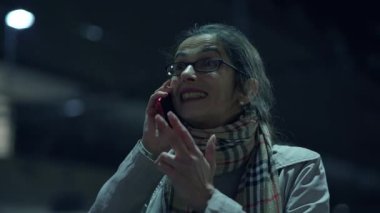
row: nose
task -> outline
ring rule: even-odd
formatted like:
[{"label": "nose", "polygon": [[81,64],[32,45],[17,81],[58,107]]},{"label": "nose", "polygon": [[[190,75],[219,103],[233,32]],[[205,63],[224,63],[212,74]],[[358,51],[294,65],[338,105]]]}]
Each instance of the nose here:
[{"label": "nose", "polygon": [[180,75],[181,80],[184,81],[194,81],[196,78],[196,73],[192,65],[188,65],[185,69]]}]

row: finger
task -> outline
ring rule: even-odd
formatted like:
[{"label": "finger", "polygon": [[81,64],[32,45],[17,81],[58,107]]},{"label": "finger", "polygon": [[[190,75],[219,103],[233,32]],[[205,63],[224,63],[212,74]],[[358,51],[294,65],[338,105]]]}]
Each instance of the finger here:
[{"label": "finger", "polygon": [[216,136],[213,134],[208,141],[207,144],[205,152],[205,157],[209,164],[211,168],[212,174],[214,175],[216,167],[215,153],[216,143]]},{"label": "finger", "polygon": [[147,110],[148,114],[152,116],[154,116],[157,112],[155,108],[155,105],[158,98],[162,97],[166,97],[172,90],[171,84],[171,80],[166,80],[151,96],[148,103]]},{"label": "finger", "polygon": [[[188,156],[192,150],[188,148],[186,144],[189,142],[185,142],[190,140],[192,140],[192,136],[189,134],[187,130],[182,124],[178,118],[174,113],[170,111],[167,115],[168,115],[168,120],[172,127],[172,129],[175,134],[181,140],[173,140],[171,143],[173,149],[180,155],[184,154],[184,155]],[[188,134],[185,133],[187,132]]]},{"label": "finger", "polygon": [[172,125],[173,129],[179,136],[182,139],[183,143],[178,144],[182,150],[186,150],[191,153],[194,154],[202,155],[202,153],[196,145],[192,137],[186,128],[181,122],[178,118],[173,112],[169,112],[168,114],[168,118],[171,125]]},{"label": "finger", "polygon": [[161,131],[163,131],[167,129],[168,127],[169,129],[169,125],[163,117],[162,115],[158,114],[156,114],[155,117],[155,121],[157,125],[157,128]]},{"label": "finger", "polygon": [[161,170],[166,174],[169,176],[173,176],[175,172],[176,167],[178,167],[178,166],[175,160],[175,156],[166,152],[164,152],[159,155],[159,156],[155,161],[155,163],[158,167]]},{"label": "finger", "polygon": [[170,92],[172,90],[171,83],[172,81],[173,80],[169,79],[165,81],[155,92],[159,91]]},{"label": "finger", "polygon": [[176,170],[168,164],[165,163],[167,162],[161,162],[157,164],[157,168],[168,177],[171,181],[173,185],[174,186],[179,185],[177,184],[182,183],[182,185],[187,184],[189,183],[184,183],[184,181],[186,181],[183,175],[179,174],[177,170]]},{"label": "finger", "polygon": [[[170,133],[173,135],[172,130],[169,125],[167,121],[160,114],[156,114],[155,119],[155,132],[157,138],[161,135],[166,135]],[[176,137],[175,140],[178,140]],[[171,138],[173,138],[172,136]]]},{"label": "finger", "polygon": [[178,86],[179,81],[177,76],[172,76],[170,80],[170,87],[173,88],[177,86]]},{"label": "finger", "polygon": [[157,100],[161,97],[163,98],[167,96],[169,94],[166,92],[160,91],[156,91],[155,93],[151,95],[149,100],[147,108],[147,112],[149,116],[155,116],[153,115],[157,114],[157,110],[155,105],[156,105]]}]

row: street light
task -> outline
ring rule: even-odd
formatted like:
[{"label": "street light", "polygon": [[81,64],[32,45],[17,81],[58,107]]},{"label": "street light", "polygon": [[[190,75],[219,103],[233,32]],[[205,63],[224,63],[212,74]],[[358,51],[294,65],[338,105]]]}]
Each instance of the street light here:
[{"label": "street light", "polygon": [[12,82],[12,78],[10,78],[9,74],[14,73],[13,66],[16,57],[17,37],[18,31],[26,29],[31,27],[34,23],[35,18],[32,13],[22,9],[18,9],[9,12],[5,18],[5,22],[6,26],[4,29],[5,36],[4,37],[4,61],[6,65],[5,68],[0,70],[0,159],[5,158],[12,157],[14,150],[14,138],[12,106],[10,98],[6,93],[7,93],[9,86]]},{"label": "street light", "polygon": [[6,63],[11,63],[15,62],[18,39],[17,38],[20,30],[23,30],[31,27],[34,23],[35,19],[34,15],[30,12],[26,10],[22,9],[17,9],[11,11],[6,14],[5,18],[5,22],[6,26],[4,30],[5,35],[4,38],[4,58]]},{"label": "street light", "polygon": [[18,9],[16,10],[10,11],[6,16],[5,21],[7,25],[8,26],[15,29],[19,30],[26,29],[32,26],[34,22],[35,19],[33,14],[30,12],[22,9]]}]

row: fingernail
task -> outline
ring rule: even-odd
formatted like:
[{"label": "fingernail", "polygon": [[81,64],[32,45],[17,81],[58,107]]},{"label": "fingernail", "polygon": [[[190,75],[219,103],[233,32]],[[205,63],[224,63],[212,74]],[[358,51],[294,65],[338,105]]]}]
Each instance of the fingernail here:
[{"label": "fingernail", "polygon": [[174,113],[171,111],[170,110],[167,114],[168,118],[170,115],[170,117],[174,117]]},{"label": "fingernail", "polygon": [[216,145],[216,136],[214,133],[212,136],[212,140],[211,140],[214,146]]},{"label": "fingernail", "polygon": [[177,82],[178,78],[179,77],[174,76],[171,78],[170,85],[168,86],[173,87],[173,83],[174,84]]},{"label": "fingernail", "polygon": [[173,76],[171,79],[171,83],[177,81],[178,79],[178,77],[177,76]]}]

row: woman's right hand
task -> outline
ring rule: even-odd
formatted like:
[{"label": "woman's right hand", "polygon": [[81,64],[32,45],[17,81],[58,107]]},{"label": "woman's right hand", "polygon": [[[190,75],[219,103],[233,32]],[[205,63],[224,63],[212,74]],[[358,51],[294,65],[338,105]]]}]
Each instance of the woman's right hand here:
[{"label": "woman's right hand", "polygon": [[146,110],[145,114],[145,118],[143,130],[142,142],[145,148],[155,156],[158,156],[162,152],[168,151],[170,149],[170,145],[167,140],[162,140],[162,136],[159,142],[157,136],[158,131],[157,126],[157,120],[165,120],[159,113],[155,107],[156,102],[158,98],[162,97],[163,98],[167,96],[171,92],[172,88],[170,86],[171,82],[170,78],[162,84],[150,97]]}]

